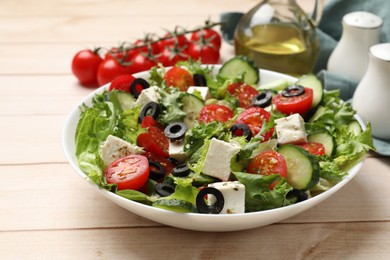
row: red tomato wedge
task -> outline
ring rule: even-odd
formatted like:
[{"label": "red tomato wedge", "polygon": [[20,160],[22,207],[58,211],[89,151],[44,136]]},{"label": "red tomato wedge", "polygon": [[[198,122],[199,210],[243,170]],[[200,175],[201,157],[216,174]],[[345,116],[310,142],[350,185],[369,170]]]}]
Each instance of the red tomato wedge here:
[{"label": "red tomato wedge", "polygon": [[304,92],[302,95],[290,97],[285,97],[280,93],[274,96],[273,101],[273,103],[278,111],[288,115],[296,113],[303,114],[307,112],[310,108],[313,100],[313,90],[310,88],[304,88]]},{"label": "red tomato wedge", "polygon": [[[235,122],[236,123],[240,123],[245,124],[250,128],[252,135],[253,136],[257,135],[261,130],[264,122],[269,122],[270,118],[270,113],[267,111],[259,107],[250,107],[240,114],[237,118]],[[264,139],[263,141],[267,141],[268,140],[272,137],[274,130],[272,127],[269,131],[263,134],[262,135]]]},{"label": "red tomato wedge", "polygon": [[144,186],[147,181],[149,177],[149,165],[148,160],[145,156],[139,155],[131,155],[124,157],[120,158],[114,161],[109,165],[107,167],[104,172],[107,183],[112,184],[118,184],[118,190],[122,190],[127,189],[137,190]]},{"label": "red tomato wedge", "polygon": [[135,79],[136,78],[131,75],[120,75],[112,80],[111,85],[110,83],[109,91],[112,91],[113,89],[123,91],[130,93],[130,86],[131,84]]},{"label": "red tomato wedge", "polygon": [[194,83],[192,75],[186,70],[182,68],[178,67],[175,66],[168,70],[165,75],[164,78],[168,87],[169,86],[175,87],[182,91],[186,92],[189,87],[194,85]]},{"label": "red tomato wedge", "polygon": [[301,147],[310,153],[314,155],[319,156],[325,155],[325,148],[323,144],[315,142],[305,142],[307,143],[299,144],[297,145]]},{"label": "red tomato wedge", "polygon": [[245,108],[249,108],[251,105],[252,101],[255,96],[259,94],[259,92],[251,86],[245,83],[241,82],[235,82],[237,83],[233,83],[228,86],[227,90],[231,95],[239,100],[240,104],[241,107]]},{"label": "red tomato wedge", "polygon": [[[256,174],[260,174],[266,176],[273,174],[279,174],[282,178],[287,178],[287,165],[285,160],[283,156],[279,153],[270,149],[259,154],[251,160],[247,168],[248,173]],[[273,190],[278,181],[270,185],[269,188]]]},{"label": "red tomato wedge", "polygon": [[222,123],[223,123],[227,121],[232,118],[234,114],[232,110],[228,107],[227,107],[223,105],[211,104],[203,107],[200,112],[198,120],[202,123],[209,123],[213,121],[218,121]]},{"label": "red tomato wedge", "polygon": [[168,148],[169,150],[169,139],[165,135],[161,126],[150,116],[146,116],[141,123],[141,127],[146,128],[148,132],[141,133],[137,138],[137,144],[141,147],[143,147],[145,151],[167,158],[169,157]]}]

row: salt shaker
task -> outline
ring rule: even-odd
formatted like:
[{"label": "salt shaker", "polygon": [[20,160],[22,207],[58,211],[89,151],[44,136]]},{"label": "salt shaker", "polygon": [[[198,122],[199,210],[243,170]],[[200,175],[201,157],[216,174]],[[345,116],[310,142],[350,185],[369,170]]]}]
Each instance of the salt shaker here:
[{"label": "salt shaker", "polygon": [[352,103],[352,106],[363,119],[371,122],[373,136],[382,139],[386,139],[390,140],[390,114],[389,110],[390,104],[390,43],[383,43],[372,46],[369,51],[369,63],[367,71],[355,90]]},{"label": "salt shaker", "polygon": [[328,71],[337,73],[341,75],[347,76],[359,82],[361,80],[367,69],[368,63],[368,52],[370,47],[380,42],[380,31],[383,22],[381,18],[369,12],[361,11],[346,14],[342,19],[343,31],[340,40],[329,58],[327,66]]}]

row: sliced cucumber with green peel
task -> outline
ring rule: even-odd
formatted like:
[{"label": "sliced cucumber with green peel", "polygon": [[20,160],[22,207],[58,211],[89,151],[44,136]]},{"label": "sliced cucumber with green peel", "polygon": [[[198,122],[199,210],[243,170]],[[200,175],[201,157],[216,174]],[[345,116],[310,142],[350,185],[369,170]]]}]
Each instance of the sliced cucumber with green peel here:
[{"label": "sliced cucumber with green peel", "polygon": [[257,84],[260,79],[260,75],[258,66],[252,60],[245,56],[237,56],[232,58],[224,63],[220,69],[218,74],[225,78],[229,78],[233,79],[239,77],[243,74],[243,79],[245,83],[250,84]]},{"label": "sliced cucumber with green peel", "polygon": [[356,136],[362,133],[362,129],[359,123],[360,122],[355,121],[351,121],[353,122],[349,123],[348,128],[349,132]]},{"label": "sliced cucumber with green peel", "polygon": [[307,75],[302,75],[295,84],[300,85],[307,88],[311,88],[313,91],[313,99],[311,107],[312,108],[316,107],[321,101],[323,96],[323,87],[321,82],[315,75],[311,74],[305,74]]},{"label": "sliced cucumber with green peel", "polygon": [[324,145],[325,149],[325,154],[330,157],[335,153],[336,149],[336,142],[334,137],[327,132],[316,132],[318,133],[309,134],[307,138],[309,142],[315,142]]},{"label": "sliced cucumber with green peel", "polygon": [[301,190],[309,190],[317,184],[319,180],[320,174],[320,167],[316,157],[312,155],[306,151],[302,148],[292,144],[288,144],[281,146],[277,151],[282,154],[286,161],[287,165],[287,181],[293,188]]},{"label": "sliced cucumber with green peel", "polygon": [[191,203],[187,201],[176,199],[160,199],[154,202],[153,202],[152,206],[155,207],[167,210],[178,212],[195,212],[197,211],[195,206]]},{"label": "sliced cucumber with green peel", "polygon": [[183,105],[183,111],[187,114],[184,119],[183,121],[188,129],[192,128],[194,124],[194,122],[198,117],[200,112],[204,105],[204,101],[197,97],[197,96],[187,93],[186,93],[182,99]]},{"label": "sliced cucumber with green peel", "polygon": [[266,84],[260,85],[261,86],[257,87],[257,90],[261,90],[268,89],[277,91],[281,91],[290,85],[292,82],[289,81],[284,79],[280,79],[278,80],[272,81]]},{"label": "sliced cucumber with green peel", "polygon": [[123,111],[130,109],[133,105],[135,101],[135,98],[130,94],[126,92],[120,91],[111,91],[110,94],[110,99],[113,103],[118,104]]}]

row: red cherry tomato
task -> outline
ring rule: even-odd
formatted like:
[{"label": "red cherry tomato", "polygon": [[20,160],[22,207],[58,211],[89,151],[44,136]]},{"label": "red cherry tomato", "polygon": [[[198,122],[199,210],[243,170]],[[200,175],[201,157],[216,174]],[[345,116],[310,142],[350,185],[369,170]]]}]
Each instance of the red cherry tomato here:
[{"label": "red cherry tomato", "polygon": [[190,57],[194,60],[199,60],[204,64],[215,64],[219,63],[220,56],[219,49],[212,44],[209,44],[201,42],[194,41],[189,43],[187,52]]},{"label": "red cherry tomato", "polygon": [[118,184],[118,190],[122,190],[127,189],[137,190],[144,186],[147,181],[149,177],[149,165],[148,161],[146,157],[141,155],[131,155],[124,157],[120,158],[114,161],[109,165],[107,167],[104,172],[107,183],[114,184]]},{"label": "red cherry tomato", "polygon": [[[250,107],[240,114],[237,118],[235,122],[236,123],[241,123],[245,124],[250,128],[252,135],[253,136],[257,135],[261,130],[263,125],[263,121],[268,122],[269,122],[270,118],[270,113],[267,111],[259,107]],[[262,133],[263,141],[267,141],[268,140],[272,137],[274,130],[274,128],[272,128],[267,132],[263,134]]]},{"label": "red cherry tomato", "polygon": [[227,121],[233,117],[233,112],[230,108],[223,105],[211,104],[203,107],[200,112],[198,120],[202,123],[209,123],[213,121],[218,121],[222,123],[226,122]]},{"label": "red cherry tomato", "polygon": [[175,87],[184,92],[186,92],[189,87],[194,85],[194,81],[192,75],[186,70],[182,68],[176,66],[171,68],[165,73],[164,78],[165,81],[168,87],[169,86]]},{"label": "red cherry tomato", "polygon": [[110,82],[115,78],[121,75],[128,74],[133,74],[133,72],[129,66],[124,66],[119,63],[116,59],[111,58],[103,60],[98,69],[97,74],[97,78],[99,86],[105,85],[106,84]]},{"label": "red cherry tomato", "polygon": [[141,124],[141,127],[146,127],[147,131],[140,134],[137,138],[137,144],[141,147],[143,147],[145,151],[167,158],[169,157],[168,148],[169,150],[169,139],[165,135],[163,129],[152,117],[146,116]]},{"label": "red cherry tomato", "polygon": [[[187,46],[189,42],[186,36],[183,34],[172,35],[172,34],[168,32],[168,33],[165,34],[163,38],[168,38],[163,40],[162,39],[161,44],[162,48],[171,47],[178,46],[176,47],[182,48]],[[170,38],[167,37],[172,37]]]},{"label": "red cherry tomato", "polygon": [[[287,165],[285,160],[283,156],[275,151],[271,150],[267,150],[259,154],[252,159],[246,169],[248,173],[256,174],[260,174],[266,176],[273,174],[279,174],[282,178],[287,178]],[[268,187],[273,190],[278,181],[276,181]]]},{"label": "red cherry tomato", "polygon": [[311,106],[313,98],[313,90],[310,88],[304,88],[304,92],[302,95],[290,97],[285,97],[280,93],[274,96],[272,101],[275,106],[277,110],[287,115],[296,113],[303,114],[309,110]]},{"label": "red cherry tomato", "polygon": [[202,40],[201,38],[214,45],[218,51],[221,47],[222,39],[219,33],[216,31],[210,28],[206,28],[208,29],[203,29],[199,31],[197,31],[191,34],[191,36],[190,40],[193,41],[197,41]]},{"label": "red cherry tomato", "polygon": [[177,47],[172,47],[168,46],[160,53],[160,57],[159,55],[158,60],[165,66],[172,66],[176,65],[176,63],[180,61],[184,61],[188,60],[189,56],[186,49],[181,49]]},{"label": "red cherry tomato", "polygon": [[301,147],[310,153],[314,155],[319,156],[325,155],[325,148],[323,144],[315,142],[305,142],[307,143],[299,144],[297,145]]},{"label": "red cherry tomato", "polygon": [[133,73],[150,70],[153,67],[157,65],[157,63],[152,57],[147,54],[141,53],[137,53],[133,58],[133,62],[130,66],[132,69]]},{"label": "red cherry tomato", "polygon": [[85,50],[81,50],[73,57],[71,67],[73,73],[82,85],[87,86],[98,86],[97,75],[98,68],[102,61],[102,58],[98,55],[97,51]]},{"label": "red cherry tomato", "polygon": [[231,95],[239,100],[240,104],[240,106],[244,108],[248,108],[251,106],[252,100],[255,96],[259,94],[259,92],[251,86],[245,83],[241,82],[235,82],[237,83],[233,83],[228,86],[227,90]]},{"label": "red cherry tomato", "polygon": [[111,91],[114,89],[127,92],[130,93],[130,86],[131,84],[135,79],[136,78],[131,75],[120,75],[112,80],[111,85],[110,83],[109,91]]}]

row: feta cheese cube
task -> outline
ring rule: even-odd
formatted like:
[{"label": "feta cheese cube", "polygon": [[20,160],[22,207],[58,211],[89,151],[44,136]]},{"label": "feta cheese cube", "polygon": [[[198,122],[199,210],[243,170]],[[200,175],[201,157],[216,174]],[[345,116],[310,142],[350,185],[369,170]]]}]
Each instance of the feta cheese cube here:
[{"label": "feta cheese cube", "polygon": [[278,143],[283,144],[297,144],[307,142],[307,135],[305,130],[304,121],[302,117],[298,114],[293,114],[289,116],[275,120],[276,126],[275,126],[278,142]]},{"label": "feta cheese cube", "polygon": [[[224,198],[224,205],[222,211],[218,214],[230,214],[245,213],[245,186],[241,183],[237,181],[230,182],[220,182],[209,184],[208,187],[212,187],[219,190],[222,194]],[[208,197],[208,205],[213,205],[216,201],[215,195],[209,194]]]},{"label": "feta cheese cube", "polygon": [[143,152],[142,148],[132,144],[118,137],[111,135],[109,135],[106,140],[103,144],[101,148],[101,157],[103,161],[106,166],[108,165],[115,160],[132,154],[139,154]]},{"label": "feta cheese cube", "polygon": [[231,174],[230,166],[230,162],[232,158],[241,148],[238,144],[230,143],[216,139],[217,138],[212,138],[207,152],[203,167],[203,173],[210,176],[217,178],[223,181],[229,181]]},{"label": "feta cheese cube", "polygon": [[190,86],[187,91],[187,93],[193,94],[194,92],[198,91],[200,94],[203,100],[209,99],[210,98],[210,94],[209,89],[208,87],[194,86]]},{"label": "feta cheese cube", "polygon": [[136,101],[135,103],[134,101],[134,106],[143,106],[150,102],[159,102],[157,101],[161,98],[159,93],[158,92],[158,87],[156,86],[152,86],[148,88],[143,90],[142,90]]},{"label": "feta cheese cube", "polygon": [[184,151],[184,145],[185,141],[184,140],[178,141],[171,141],[170,139],[169,144],[169,153],[170,157],[182,163],[186,160],[186,155]]}]

